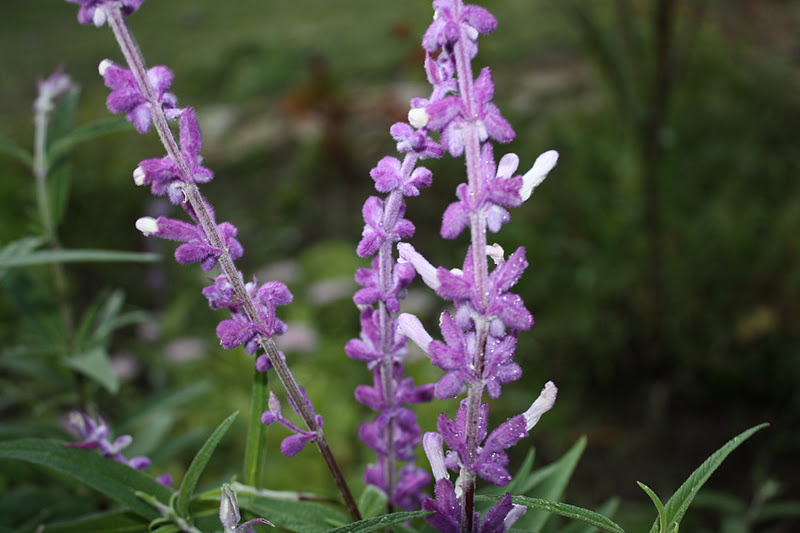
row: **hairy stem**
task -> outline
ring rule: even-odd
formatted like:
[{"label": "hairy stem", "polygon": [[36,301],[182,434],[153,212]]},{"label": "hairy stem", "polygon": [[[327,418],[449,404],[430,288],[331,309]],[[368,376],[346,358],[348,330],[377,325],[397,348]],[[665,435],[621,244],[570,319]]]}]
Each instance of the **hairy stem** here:
[{"label": "hairy stem", "polygon": [[[259,334],[258,343],[268,356],[276,373],[288,394],[296,406],[309,431],[317,433],[316,444],[326,463],[342,496],[346,507],[355,521],[361,519],[356,503],[341,471],[331,451],[314,414],[307,404],[299,385],[285,362],[281,356],[273,339]],[[191,178],[177,142],[170,128],[166,117],[147,79],[145,64],[138,47],[124,22],[119,6],[107,7],[109,22],[120,47],[143,93],[150,103],[154,125],[170,158],[175,162],[187,180]],[[226,248],[197,185],[190,181],[185,181],[183,190],[186,200],[191,206],[209,242],[213,247],[223,250],[218,262],[220,269],[229,280],[249,319],[259,325],[263,331],[267,329],[246,289],[240,274]]]}]

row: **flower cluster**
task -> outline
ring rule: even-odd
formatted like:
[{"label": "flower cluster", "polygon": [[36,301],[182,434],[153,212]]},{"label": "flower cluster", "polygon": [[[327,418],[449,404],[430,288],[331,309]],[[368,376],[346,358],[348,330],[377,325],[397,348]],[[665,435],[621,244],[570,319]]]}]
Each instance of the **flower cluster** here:
[{"label": "flower cluster", "polygon": [[[131,444],[132,438],[129,434],[118,437],[112,442],[110,438],[110,428],[102,417],[95,420],[85,413],[75,411],[70,414],[67,420],[67,426],[69,430],[82,440],[76,443],[68,443],[64,446],[88,449],[97,449],[105,457],[112,458],[137,470],[143,470],[150,465],[150,458],[143,456],[137,456],[127,460],[121,451]],[[155,479],[160,483],[168,487],[172,482],[172,477],[168,474],[162,474]]]},{"label": "flower cluster", "polygon": [[[191,222],[165,217],[142,217],[136,221],[136,226],[143,234],[180,242],[175,252],[175,259],[182,264],[197,263],[207,272],[219,267],[219,273],[202,292],[213,309],[227,309],[231,317],[221,321],[215,330],[221,345],[228,349],[242,345],[247,353],[254,354],[263,349],[267,353],[258,358],[256,368],[261,371],[269,370],[277,364],[282,367],[281,380],[291,392],[301,390],[286,366],[284,356],[270,341],[273,336],[283,334],[288,327],[276,316],[276,307],[290,303],[293,297],[284,283],[272,281],[259,285],[255,279],[250,283],[244,283],[242,274],[232,262],[242,256],[243,248],[236,238],[237,228],[229,222],[216,223],[213,207],[199,192],[198,186],[209,182],[214,174],[203,165],[201,131],[193,108],[179,108],[177,98],[169,90],[173,81],[173,72],[164,65],[146,69],[140,52],[122,18],[137,10],[143,0],[68,0],[81,5],[78,17],[80,22],[111,26],[128,64],[128,68],[103,59],[98,69],[110,91],[106,105],[111,112],[124,114],[141,134],[155,126],[166,152],[165,156],[142,160],[133,172],[134,183],[139,186],[148,186],[154,195],[163,196],[186,212]],[[321,436],[321,418],[313,413],[310,404],[305,412],[310,434]],[[168,122],[178,120],[178,141],[174,136]],[[307,432],[288,425],[302,440]],[[264,412],[265,423],[269,423],[272,412]],[[293,398],[292,406],[300,405],[301,398]]]},{"label": "flower cluster", "polygon": [[[366,200],[362,212],[365,224],[357,252],[360,257],[373,257],[370,268],[360,268],[356,274],[356,280],[362,288],[355,293],[354,301],[361,310],[361,338],[350,340],[344,348],[349,357],[366,362],[374,374],[372,386],[358,386],[355,398],[380,414],[371,422],[363,425],[359,432],[361,440],[377,454],[377,462],[366,469],[365,481],[380,488],[386,493],[390,505],[408,509],[417,508],[422,500],[422,491],[430,481],[430,476],[414,464],[414,451],[422,437],[414,413],[404,405],[429,401],[433,396],[433,385],[415,386],[412,379],[404,377],[404,359],[407,353],[407,338],[398,331],[397,315],[400,309],[400,302],[414,276],[414,268],[406,262],[398,262],[393,253],[393,243],[412,237],[415,229],[413,223],[404,218],[406,197],[418,196],[421,189],[431,185],[432,174],[429,169],[417,165],[420,160],[442,157],[444,148],[430,136],[432,129],[428,124],[427,108],[441,104],[455,88],[451,62],[438,60],[429,54],[424,65],[432,88],[429,98],[412,98],[407,122],[398,122],[391,126],[390,133],[403,160],[387,155],[370,171],[376,191],[386,195],[383,199],[373,195]],[[408,462],[401,468],[397,467],[400,461]]]},{"label": "flower cluster", "polygon": [[[520,159],[514,154],[507,154],[496,164],[492,142],[508,143],[516,134],[492,100],[495,91],[490,70],[486,67],[473,79],[471,62],[478,52],[477,37],[494,31],[498,22],[486,9],[457,0],[434,0],[435,17],[423,39],[428,77],[439,90],[440,99],[419,102],[415,110],[416,125],[440,133],[440,143],[452,157],[465,156],[467,181],[456,188],[457,199],[443,212],[441,237],[454,240],[468,227],[471,240],[461,269],[436,268],[408,243],[398,244],[399,254],[441,298],[452,302],[453,311],[443,311],[439,322],[443,341],[433,339],[414,315],[403,314],[398,317],[399,330],[417,344],[444,373],[435,386],[436,398],[453,398],[466,391],[454,420],[440,414],[437,433],[426,433],[423,444],[436,478],[435,498],[425,499],[422,508],[436,512],[427,518],[429,523],[444,533],[466,532],[503,533],[525,512],[507,495],[482,518],[474,509],[475,482],[478,477],[502,487],[510,481],[505,450],[527,435],[542,413],[552,407],[557,390],[550,381],[529,411],[514,417],[488,431],[488,404],[483,402],[484,391],[492,398],[499,397],[505,384],[519,379],[523,371],[513,359],[519,332],[531,328],[534,319],[519,296],[511,291],[528,265],[522,246],[506,257],[500,245],[487,245],[487,230],[497,232],[511,218],[507,209],[521,205],[554,165],[558,155],[554,151],[543,154],[525,176],[515,175]],[[449,480],[448,469],[458,473],[456,484]],[[450,448],[445,456],[442,445]],[[496,266],[490,270],[490,258]]]}]

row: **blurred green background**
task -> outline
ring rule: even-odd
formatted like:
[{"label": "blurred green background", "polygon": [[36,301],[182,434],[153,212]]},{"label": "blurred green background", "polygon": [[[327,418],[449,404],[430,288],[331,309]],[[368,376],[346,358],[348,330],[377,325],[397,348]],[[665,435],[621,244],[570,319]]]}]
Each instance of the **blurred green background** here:
[{"label": "blurred green background", "polygon": [[[531,265],[518,288],[537,321],[521,338],[517,355],[526,373],[492,409],[497,422],[526,408],[548,378],[559,385],[559,401],[532,434],[540,462],[558,457],[583,433],[589,445],[566,499],[590,507],[617,493],[631,503],[629,524],[650,504],[633,481],[642,480],[659,493],[669,494],[697,464],[732,435],[763,420],[773,424],[730,458],[709,484],[748,501],[768,478],[780,482],[782,498],[799,497],[800,452],[800,186],[797,147],[800,143],[800,2],[793,0],[624,1],[493,0],[484,3],[500,21],[497,33],[481,39],[476,68],[491,65],[496,84],[495,101],[515,128],[518,138],[495,153],[516,152],[526,170],[538,154],[553,147],[562,154],[557,168],[495,239],[508,251],[524,244]],[[239,265],[246,275],[285,280],[297,300],[285,313],[292,328],[284,342],[291,365],[326,418],[326,432],[355,486],[369,457],[354,430],[370,414],[351,397],[354,386],[371,380],[364,366],[345,357],[341,346],[358,332],[358,314],[351,301],[354,269],[365,264],[353,253],[361,232],[360,206],[372,190],[368,170],[394,147],[387,128],[405,117],[410,96],[428,96],[419,41],[432,16],[428,1],[379,2],[363,0],[269,2],[250,0],[231,2],[150,0],[129,21],[149,64],[171,66],[180,103],[196,107],[204,136],[205,163],[217,176],[203,191],[215,205],[218,219],[235,223],[246,252]],[[75,310],[85,310],[104,288],[121,288],[126,294],[126,309],[148,311],[149,321],[116,334],[111,350],[124,378],[118,395],[96,390],[95,402],[119,431],[133,432],[135,452],[152,455],[155,466],[179,476],[204,436],[233,410],[248,411],[251,361],[241,350],[223,352],[212,331],[220,315],[207,309],[199,291],[207,277],[199,268],[174,264],[172,244],[143,240],[132,224],[138,217],[171,209],[132,184],[131,172],[140,160],[163,155],[154,135],[139,136],[131,129],[78,148],[69,159],[72,191],[60,235],[65,247],[160,251],[165,260],[152,265],[69,265],[70,297]],[[4,0],[0,6],[0,136],[30,147],[35,81],[61,65],[82,87],[77,124],[106,119],[105,90],[95,68],[103,57],[122,61],[109,30],[77,25],[74,5],[50,0]],[[15,300],[0,295],[0,334],[4,379],[0,416],[9,426],[34,419],[51,426],[76,402],[66,375],[25,372],[11,348],[36,339],[36,326],[21,324]],[[434,172],[434,186],[408,204],[408,216],[418,227],[412,243],[439,265],[460,266],[466,241],[443,243],[438,237],[439,218],[464,174],[457,161],[425,162]],[[31,178],[20,164],[0,159],[0,244],[31,233],[34,201]],[[321,461],[311,449],[288,461],[276,453],[283,431],[275,429],[267,476],[270,488],[332,491]],[[245,439],[242,415],[215,463],[216,482],[236,473]],[[434,323],[441,304],[416,285],[407,305]],[[2,487],[20,489],[10,479],[47,479],[33,469],[3,463]],[[419,409],[423,430],[433,429],[435,414],[455,404],[439,402]],[[718,514],[697,512],[693,530],[718,531]],[[409,368],[420,380],[436,380],[438,373],[417,359]],[[763,531],[790,531],[782,522],[766,522]],[[186,391],[183,397],[159,404],[173,389]],[[32,270],[31,279],[47,283],[47,271]],[[57,499],[58,487],[45,494],[31,488],[39,498]],[[298,468],[308,486],[296,487]]]}]

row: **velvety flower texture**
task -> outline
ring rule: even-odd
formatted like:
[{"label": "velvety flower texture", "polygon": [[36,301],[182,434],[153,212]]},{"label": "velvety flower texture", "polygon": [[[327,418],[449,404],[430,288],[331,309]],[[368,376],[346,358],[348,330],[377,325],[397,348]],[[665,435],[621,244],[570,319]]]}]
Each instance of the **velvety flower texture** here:
[{"label": "velvety flower texture", "polygon": [[114,113],[126,113],[126,117],[136,128],[139,133],[143,133],[147,131],[152,123],[151,106],[161,106],[168,119],[175,119],[183,111],[177,108],[177,97],[168,91],[173,81],[173,72],[165,66],[156,66],[149,69],[146,74],[148,82],[155,96],[155,101],[151,101],[143,92],[130,69],[122,67],[108,60],[104,60],[100,64],[98,70],[103,77],[105,85],[112,90],[107,99],[107,108]]},{"label": "velvety flower texture", "polygon": [[105,24],[106,18],[103,8],[106,4],[119,3],[123,14],[127,16],[136,11],[144,0],[66,0],[67,2],[77,4],[81,6],[78,13],[78,21],[82,24],[93,24],[98,27]]},{"label": "velvety flower texture", "polygon": [[[520,159],[514,154],[506,154],[496,164],[492,142],[508,143],[516,136],[513,129],[493,102],[494,85],[489,67],[484,67],[473,80],[472,60],[478,52],[477,37],[492,32],[498,23],[486,9],[457,0],[434,0],[435,18],[422,39],[427,54],[426,69],[429,80],[441,89],[436,99],[412,102],[412,124],[440,134],[439,144],[454,157],[464,156],[468,180],[456,188],[456,200],[443,212],[441,236],[452,240],[469,228],[470,243],[461,269],[436,268],[408,243],[398,244],[399,254],[440,297],[453,303],[453,311],[442,312],[439,323],[443,341],[433,340],[416,317],[405,314],[398,316],[399,331],[412,339],[444,373],[434,388],[437,398],[453,398],[466,391],[454,420],[442,414],[438,422],[439,433],[427,433],[422,440],[436,479],[435,498],[425,499],[422,507],[436,512],[425,519],[443,533],[504,533],[525,511],[512,503],[509,494],[482,518],[474,509],[473,498],[477,477],[503,487],[511,480],[505,450],[523,438],[555,400],[555,386],[549,383],[529,411],[511,418],[490,432],[487,426],[489,405],[481,401],[485,392],[491,398],[499,397],[505,384],[519,379],[523,371],[513,359],[519,333],[533,326],[533,317],[518,294],[511,292],[528,264],[522,246],[506,257],[500,245],[487,245],[487,231],[497,232],[510,219],[509,208],[520,206],[553,166],[557,158],[555,152],[543,154],[526,175],[515,175]],[[459,473],[457,487],[449,481],[448,469]],[[446,444],[449,449],[445,457],[442,446]]]},{"label": "velvety flower texture", "polygon": [[[424,63],[432,89],[429,98],[412,98],[407,122],[398,122],[391,126],[390,133],[402,158],[384,156],[370,172],[377,191],[386,197],[370,196],[361,209],[365,224],[357,250],[359,257],[373,257],[370,268],[359,268],[355,278],[361,287],[353,298],[361,312],[361,332],[359,338],[350,340],[344,348],[349,357],[366,362],[368,368],[373,371],[373,386],[359,386],[356,390],[356,398],[379,413],[374,420],[361,426],[359,434],[363,442],[377,454],[377,461],[366,469],[364,480],[385,492],[390,505],[406,509],[418,508],[422,498],[422,491],[430,480],[430,476],[414,464],[414,451],[422,437],[414,412],[403,405],[431,400],[433,393],[433,385],[414,386],[412,379],[403,377],[404,371],[403,361],[407,353],[406,338],[398,332],[396,316],[407,287],[414,277],[414,268],[406,262],[398,263],[393,256],[392,243],[413,237],[415,226],[405,218],[405,198],[417,196],[432,183],[432,171],[417,165],[420,160],[441,157],[443,150],[440,144],[430,137],[425,107],[439,101],[455,88],[451,63],[428,56]],[[399,461],[406,461],[406,465],[399,467]]]}]

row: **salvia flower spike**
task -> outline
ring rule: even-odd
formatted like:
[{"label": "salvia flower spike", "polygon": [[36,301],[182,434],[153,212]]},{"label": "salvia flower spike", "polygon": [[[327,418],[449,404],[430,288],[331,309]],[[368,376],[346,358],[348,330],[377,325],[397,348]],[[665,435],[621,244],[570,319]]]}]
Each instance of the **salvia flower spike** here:
[{"label": "salvia flower spike", "polygon": [[[142,217],[135,225],[143,233],[181,242],[175,253],[176,261],[183,263],[198,262],[206,272],[218,267],[219,274],[203,292],[212,308],[227,308],[232,317],[222,321],[216,331],[224,347],[243,345],[248,353],[265,352],[257,361],[258,370],[274,369],[285,388],[292,406],[307,426],[308,439],[316,443],[343,497],[345,505],[354,519],[360,519],[358,508],[322,433],[322,419],[316,413],[288,367],[273,338],[286,331],[286,326],[275,314],[276,307],[291,302],[291,294],[283,284],[275,282],[245,284],[243,277],[233,262],[243,254],[235,226],[228,222],[217,223],[210,203],[201,195],[198,186],[211,180],[214,174],[202,164],[202,138],[198,122],[192,108],[178,108],[176,97],[169,91],[173,78],[172,71],[162,65],[147,69],[142,55],[124,20],[141,6],[142,0],[67,0],[80,5],[79,22],[97,26],[110,25],[127,63],[127,69],[107,60],[101,62],[99,70],[111,92],[107,100],[109,111],[123,113],[141,134],[152,126],[157,132],[166,151],[166,156],[142,161],[133,173],[136,185],[148,185],[154,194],[164,196],[184,210],[192,223],[163,217]],[[179,141],[175,139],[168,121],[179,119]],[[288,446],[287,451],[294,451],[296,447]]]},{"label": "salvia flower spike", "polygon": [[[457,0],[434,0],[434,19],[423,38],[428,78],[434,88],[434,98],[412,102],[411,126],[439,133],[440,146],[453,157],[465,157],[467,181],[456,188],[456,199],[444,212],[440,233],[443,238],[454,239],[468,229],[471,241],[461,268],[436,268],[407,242],[397,245],[402,262],[410,264],[433,291],[453,304],[453,309],[440,314],[441,341],[433,338],[416,317],[402,313],[396,320],[400,332],[415,342],[444,373],[434,387],[437,398],[452,398],[466,392],[454,419],[440,414],[436,433],[427,433],[422,440],[435,477],[435,497],[424,500],[422,507],[435,512],[425,519],[443,533],[504,533],[524,512],[524,508],[512,504],[509,493],[482,517],[475,509],[474,500],[477,477],[503,487],[511,480],[506,450],[528,434],[544,412],[551,408],[556,398],[556,387],[550,381],[528,411],[511,418],[491,431],[488,426],[488,404],[483,401],[485,392],[490,398],[500,397],[503,385],[521,378],[521,368],[513,359],[519,333],[533,326],[533,318],[519,295],[511,291],[528,265],[522,246],[506,257],[502,247],[487,243],[487,231],[498,232],[510,219],[509,209],[520,206],[553,168],[559,155],[553,150],[541,155],[526,175],[515,175],[520,157],[507,153],[496,164],[493,143],[507,143],[515,137],[514,130],[493,102],[494,85],[490,68],[484,68],[473,78],[472,61],[478,53],[478,37],[496,30],[496,19],[487,9]],[[455,483],[449,479],[448,469],[458,473]]]}]

